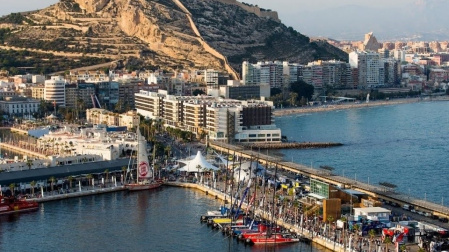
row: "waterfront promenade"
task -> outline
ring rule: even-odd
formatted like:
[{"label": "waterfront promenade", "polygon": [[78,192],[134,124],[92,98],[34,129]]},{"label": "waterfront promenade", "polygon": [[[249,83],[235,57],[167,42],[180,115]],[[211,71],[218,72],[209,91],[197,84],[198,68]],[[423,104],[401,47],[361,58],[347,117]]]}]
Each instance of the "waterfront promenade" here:
[{"label": "waterfront promenade", "polygon": [[256,160],[267,167],[282,169],[283,170],[302,174],[308,177],[316,179],[336,186],[343,189],[353,189],[358,190],[374,197],[399,204],[399,205],[408,204],[418,207],[425,211],[437,216],[449,218],[449,208],[445,206],[430,202],[397,192],[389,188],[365,183],[352,179],[334,174],[330,171],[322,169],[316,169],[292,162],[286,162],[279,158],[259,153],[251,150],[247,150],[240,146],[231,145],[220,142],[210,142],[209,146],[217,151],[250,159]]}]

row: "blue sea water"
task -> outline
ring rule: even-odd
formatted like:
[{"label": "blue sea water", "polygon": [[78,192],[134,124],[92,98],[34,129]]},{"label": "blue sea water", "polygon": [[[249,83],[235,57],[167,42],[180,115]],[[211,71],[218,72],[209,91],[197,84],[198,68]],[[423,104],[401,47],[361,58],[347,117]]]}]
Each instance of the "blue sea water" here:
[{"label": "blue sea water", "polygon": [[335,142],[344,143],[341,147],[322,149],[294,150],[283,150],[284,159],[316,168],[322,165],[334,167],[337,174],[372,184],[377,184],[381,182],[389,182],[398,186],[397,190],[406,194],[411,194],[418,198],[430,200],[440,204],[446,200],[449,201],[449,165],[447,161],[449,154],[449,102],[437,101],[364,108],[341,110],[325,112],[284,116],[276,118],[276,123],[282,130],[282,134],[287,136],[289,140],[317,142]]},{"label": "blue sea water", "polygon": [[242,242],[238,243],[234,238],[228,238],[219,231],[213,230],[205,224],[200,224],[200,217],[208,210],[215,210],[219,208],[220,202],[202,192],[191,189],[165,187],[158,191],[121,192],[43,203],[38,212],[25,213],[18,215],[0,216],[0,251],[16,252],[27,251],[152,251],[158,252],[169,251],[184,251],[188,252],[209,251],[277,251],[284,252],[297,251],[318,252],[323,250],[302,243],[272,246],[245,246]]}]

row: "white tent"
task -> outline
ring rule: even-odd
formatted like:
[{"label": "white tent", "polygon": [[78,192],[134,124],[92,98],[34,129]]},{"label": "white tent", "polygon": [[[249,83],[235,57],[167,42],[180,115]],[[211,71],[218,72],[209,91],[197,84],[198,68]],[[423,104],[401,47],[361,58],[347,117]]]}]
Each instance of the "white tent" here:
[{"label": "white tent", "polygon": [[[199,172],[204,172],[210,170],[211,170],[215,171],[220,169],[216,167],[209,163],[202,155],[200,151],[198,151],[197,155],[191,160],[179,160],[180,164],[181,163],[187,164],[185,166],[179,169],[179,171],[194,172],[198,173]],[[198,169],[198,167],[199,166],[202,168]]]}]

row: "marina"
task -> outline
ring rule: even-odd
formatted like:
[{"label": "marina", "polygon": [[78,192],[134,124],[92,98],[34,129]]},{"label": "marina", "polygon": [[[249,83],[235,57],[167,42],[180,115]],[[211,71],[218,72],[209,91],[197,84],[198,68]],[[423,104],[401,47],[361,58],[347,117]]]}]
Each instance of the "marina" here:
[{"label": "marina", "polygon": [[[288,206],[293,200],[282,200],[282,204],[268,210],[270,205],[274,205],[274,199],[278,200],[285,199],[289,190],[287,182],[279,182],[279,190],[275,193],[271,192],[268,202],[268,208],[261,208],[260,202],[264,199],[259,195],[253,204],[254,210],[248,207],[249,198],[254,194],[250,192],[246,195],[244,183],[234,189],[236,194],[227,192],[220,179],[215,180],[212,171],[200,171],[195,167],[188,173],[197,173],[196,177],[177,176],[175,181],[165,181],[165,186],[151,192],[143,192],[150,194],[158,194],[172,187],[190,188],[199,191],[201,195],[214,201],[220,206],[220,202],[241,202],[237,209],[248,210],[262,220],[271,222],[281,227],[283,233],[269,235],[275,239],[269,241],[268,236],[251,241],[251,243],[291,242],[303,244],[300,240],[313,242],[334,251],[356,250],[356,247],[348,247],[353,243],[358,246],[356,242],[336,231],[332,234],[328,227],[326,228],[326,218],[316,221],[317,215],[311,214],[315,211],[313,207],[302,212],[296,211],[293,205]],[[298,175],[311,181],[308,186],[305,179],[298,181],[306,187],[313,187],[314,181],[330,185],[339,190],[362,194],[380,200],[384,206],[410,206],[409,210],[414,208],[429,217],[446,218],[448,209],[441,205],[404,195],[387,186],[375,185],[338,175],[331,169],[326,166],[315,168],[286,161],[281,158],[246,149],[240,146],[227,145],[221,142],[209,142],[209,147],[233,161],[224,161],[229,168],[230,163],[240,166],[246,162],[257,162],[266,167],[270,174],[280,178],[285,176],[292,181]],[[72,190],[68,193],[61,192],[48,194],[43,197],[35,199],[45,204],[51,203],[48,201],[70,201],[74,198],[81,199],[123,193],[123,197],[129,197],[129,192],[122,192],[125,188],[121,185],[113,184],[114,178],[108,182],[101,182],[105,174],[96,177],[96,187],[92,190],[87,186],[86,190]],[[8,172],[1,174],[0,178],[9,174],[27,174],[27,172],[46,172],[52,169],[66,170],[67,167],[76,167],[76,164],[40,169],[32,169],[28,171]],[[233,224],[248,225],[243,222],[225,219],[216,225],[222,228],[212,232],[223,233],[222,230],[237,229]],[[114,161],[90,162],[83,164],[78,164],[80,168],[89,165],[93,167],[104,162],[104,166],[96,170],[100,172],[108,169],[107,162],[118,162]],[[273,183],[277,184],[276,180],[256,180],[258,185],[265,183]],[[217,207],[203,209],[196,214],[204,214],[207,210],[218,209]],[[120,161],[125,165],[129,160],[125,158]],[[116,170],[120,170],[124,165],[116,165]],[[71,171],[69,173],[57,175],[65,178]],[[305,214],[306,218],[299,218],[299,214]],[[297,249],[295,245],[279,245],[275,246],[291,246]],[[202,215],[196,217],[196,221],[202,219]],[[41,177],[43,178],[51,176],[51,173]],[[412,245],[409,245],[412,250],[417,248]],[[225,238],[229,236],[225,231]],[[433,225],[426,224],[429,228]],[[21,180],[27,180],[24,176]],[[163,173],[164,177],[168,173]]]}]

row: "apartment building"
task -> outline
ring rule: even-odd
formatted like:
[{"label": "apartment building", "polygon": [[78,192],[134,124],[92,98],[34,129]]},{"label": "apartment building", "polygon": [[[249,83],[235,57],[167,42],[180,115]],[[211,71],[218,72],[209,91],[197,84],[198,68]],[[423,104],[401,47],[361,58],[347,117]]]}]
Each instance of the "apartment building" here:
[{"label": "apartment building", "polygon": [[66,105],[65,100],[65,87],[66,83],[65,79],[61,76],[52,76],[50,80],[46,80],[44,86],[44,100],[56,103],[56,105],[63,107],[67,106]]},{"label": "apartment building", "polygon": [[167,91],[161,90],[157,93],[140,90],[136,95],[136,103],[137,113],[155,120],[162,120],[166,127],[170,127],[177,128],[191,132],[198,136],[203,134],[208,135],[209,139],[231,142],[277,142],[281,141],[281,130],[275,127],[272,112],[274,108],[272,102],[254,100],[250,101],[243,101],[205,96],[176,96],[168,95]]},{"label": "apartment building", "polygon": [[140,117],[135,110],[132,110],[122,114],[113,113],[105,109],[96,108],[86,109],[86,120],[93,124],[104,124],[108,126],[125,126],[129,129],[131,129],[139,126],[140,122]]},{"label": "apartment building", "polygon": [[383,64],[381,64],[380,55],[374,52],[358,51],[354,51],[349,54],[349,64],[354,68],[358,68],[358,89],[365,89],[382,85],[384,85],[384,74],[385,72]]}]

